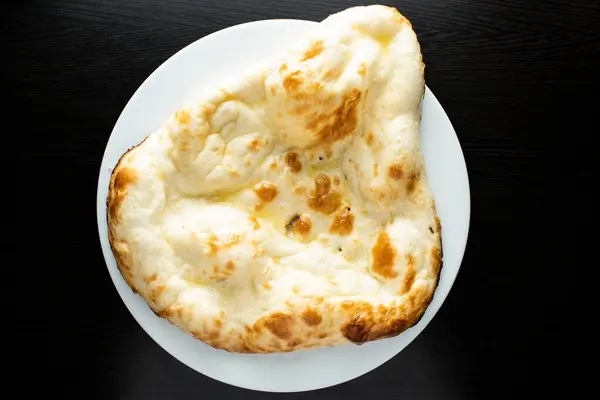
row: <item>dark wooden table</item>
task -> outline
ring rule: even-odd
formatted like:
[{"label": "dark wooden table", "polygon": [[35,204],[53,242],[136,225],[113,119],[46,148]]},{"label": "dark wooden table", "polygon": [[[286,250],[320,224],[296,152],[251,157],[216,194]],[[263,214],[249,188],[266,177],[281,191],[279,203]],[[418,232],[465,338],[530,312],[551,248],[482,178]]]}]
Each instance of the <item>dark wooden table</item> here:
[{"label": "dark wooden table", "polygon": [[[565,362],[567,330],[577,331],[575,314],[583,301],[577,293],[590,290],[582,254],[594,254],[594,241],[583,240],[569,221],[592,221],[593,197],[580,193],[578,182],[583,176],[581,151],[597,128],[583,126],[584,117],[597,115],[600,62],[599,1],[457,0],[406,0],[390,2],[410,19],[420,39],[427,68],[427,82],[451,118],[465,153],[471,183],[472,209],[470,236],[462,268],[448,299],[427,329],[398,356],[369,374],[338,387],[285,397],[329,399],[469,399],[510,398],[522,392],[555,393],[562,384],[568,383],[575,366]],[[78,398],[121,399],[251,399],[277,396],[227,386],[205,377],[179,363],[150,339],[132,318],[113,287],[102,258],[95,219],[95,196],[101,156],[114,124],[127,101],[144,79],[174,52],[211,32],[247,21],[280,17],[319,20],[356,2],[340,0],[160,1],[22,0],[1,4],[0,41],[3,73],[2,77],[4,157],[9,184],[3,190],[8,221],[16,223],[14,247],[17,261],[4,266],[22,279],[3,282],[17,293],[5,307],[4,316],[14,323],[31,353],[16,364],[29,380],[20,389],[28,393],[43,384],[47,395],[72,393]]]}]

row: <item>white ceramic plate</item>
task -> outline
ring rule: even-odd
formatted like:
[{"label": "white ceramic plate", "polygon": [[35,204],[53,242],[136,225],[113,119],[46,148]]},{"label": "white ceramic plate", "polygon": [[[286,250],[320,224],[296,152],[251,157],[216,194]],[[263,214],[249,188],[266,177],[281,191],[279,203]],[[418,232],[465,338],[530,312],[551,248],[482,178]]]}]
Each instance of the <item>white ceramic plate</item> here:
[{"label": "white ceramic plate", "polygon": [[351,345],[270,355],[245,355],[216,350],[184,333],[166,321],[157,317],[140,297],[132,292],[120,275],[108,243],[105,202],[110,175],[120,156],[129,148],[142,140],[188,100],[200,85],[208,85],[247,66],[278,53],[316,23],[298,20],[266,20],[239,25],[215,33],[199,40],[179,51],[153,72],[134,94],[119,117],[107,144],[100,171],[97,195],[97,218],[102,249],[110,275],[124,303],[141,326],[154,340],[174,357],[195,370],[214,379],[233,385],[256,390],[282,392],[304,391],[332,386],[360,376],[383,364],[403,349],[425,328],[446,298],[458,272],[467,241],[470,215],[470,195],[466,166],[458,139],[448,118],[434,95],[427,89],[423,105],[421,133],[429,180],[436,200],[437,211],[443,225],[443,266],[440,282],[432,302],[420,322],[415,326],[397,337],[368,343],[361,346]]}]

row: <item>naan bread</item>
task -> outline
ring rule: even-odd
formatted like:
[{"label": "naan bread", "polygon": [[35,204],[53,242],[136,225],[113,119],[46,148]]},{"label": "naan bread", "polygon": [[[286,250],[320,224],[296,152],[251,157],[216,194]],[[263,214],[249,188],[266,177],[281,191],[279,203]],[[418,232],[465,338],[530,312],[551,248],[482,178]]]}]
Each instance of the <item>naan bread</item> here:
[{"label": "naan bread", "polygon": [[408,20],[391,7],[373,6],[352,8],[328,17],[288,52],[203,95],[201,100],[180,110],[159,129],[122,157],[112,174],[107,205],[109,239],[119,268],[128,285],[158,314],[186,332],[216,348],[234,352],[257,353],[281,352],[350,342],[361,343],[397,335],[419,321],[432,298],[441,268],[441,227],[427,180],[419,139],[421,103],[424,93],[424,69],[419,44]]}]

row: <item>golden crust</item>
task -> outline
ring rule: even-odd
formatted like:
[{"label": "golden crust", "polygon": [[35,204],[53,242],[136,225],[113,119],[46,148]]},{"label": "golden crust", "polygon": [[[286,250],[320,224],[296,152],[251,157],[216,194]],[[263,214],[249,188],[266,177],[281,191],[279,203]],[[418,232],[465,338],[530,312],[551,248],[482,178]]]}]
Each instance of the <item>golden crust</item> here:
[{"label": "golden crust", "polygon": [[117,225],[120,219],[120,207],[126,195],[127,186],[131,184],[135,179],[135,171],[128,169],[124,167],[124,162],[127,156],[135,149],[144,143],[146,139],[131,148],[121,156],[112,172],[109,184],[109,190],[106,202],[108,235],[109,243],[119,269],[124,279],[130,288],[136,293],[138,292],[133,284],[132,267],[132,259],[128,243],[117,235]]},{"label": "golden crust", "polygon": [[[205,342],[215,348],[231,352],[250,353],[269,353],[286,352],[317,347],[327,346],[350,342],[359,345],[368,342],[396,336],[418,323],[432,299],[434,288],[427,290],[420,288],[409,292],[410,302],[406,305],[374,308],[371,304],[359,302],[346,302],[336,309],[329,308],[322,314],[314,310],[323,306],[313,303],[308,310],[299,311],[276,312],[259,319],[251,326],[246,326],[242,332],[227,333],[220,330],[217,323],[203,331],[189,331],[195,338]],[[181,308],[171,308],[157,314],[179,327],[186,324],[181,317]],[[341,318],[346,322],[341,326],[327,326],[322,321],[335,317]]]}]

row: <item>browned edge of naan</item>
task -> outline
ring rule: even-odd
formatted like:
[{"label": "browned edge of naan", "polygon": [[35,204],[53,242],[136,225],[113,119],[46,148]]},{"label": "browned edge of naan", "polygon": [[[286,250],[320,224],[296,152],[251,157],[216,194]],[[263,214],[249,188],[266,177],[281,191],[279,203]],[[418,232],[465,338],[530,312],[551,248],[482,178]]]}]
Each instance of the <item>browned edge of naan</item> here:
[{"label": "browned edge of naan", "polygon": [[127,194],[127,187],[136,181],[138,172],[133,169],[124,166],[124,162],[131,152],[141,145],[148,138],[146,137],[138,144],[127,150],[119,159],[111,174],[109,185],[109,190],[106,202],[106,212],[108,236],[110,246],[119,270],[125,281],[135,293],[139,293],[133,282],[132,269],[132,258],[127,241],[117,235],[117,226],[120,220],[120,207],[124,200]]}]

